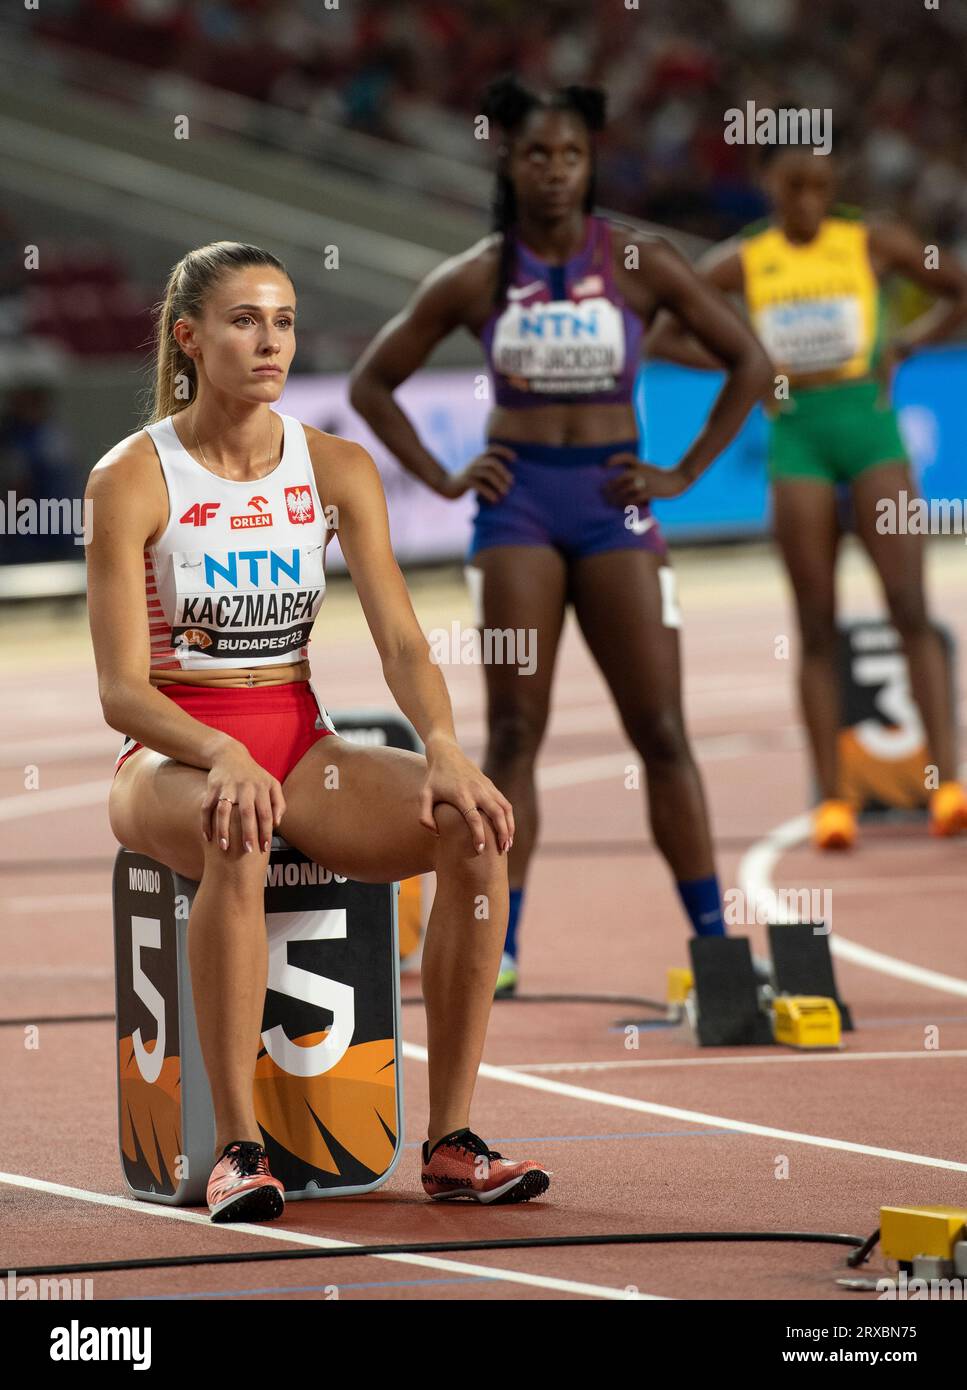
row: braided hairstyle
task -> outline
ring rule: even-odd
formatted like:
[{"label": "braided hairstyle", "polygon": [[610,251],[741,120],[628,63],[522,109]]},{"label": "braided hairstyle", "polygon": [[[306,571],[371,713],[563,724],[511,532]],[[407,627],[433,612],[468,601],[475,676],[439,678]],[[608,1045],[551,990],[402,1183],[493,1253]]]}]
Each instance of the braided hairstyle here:
[{"label": "braided hairstyle", "polygon": [[[606,95],[601,88],[570,85],[548,95],[538,93],[522,84],[511,74],[493,80],[485,91],[482,108],[484,114],[513,139],[533,111],[565,111],[579,116],[590,133],[598,132],[605,125]],[[513,238],[509,234],[517,220],[516,193],[502,158],[498,164],[492,210],[492,229],[502,234],[495,301],[498,308],[505,304],[507,289],[513,276],[515,255]],[[583,207],[585,212],[592,213],[595,201],[595,168],[593,160]]]}]

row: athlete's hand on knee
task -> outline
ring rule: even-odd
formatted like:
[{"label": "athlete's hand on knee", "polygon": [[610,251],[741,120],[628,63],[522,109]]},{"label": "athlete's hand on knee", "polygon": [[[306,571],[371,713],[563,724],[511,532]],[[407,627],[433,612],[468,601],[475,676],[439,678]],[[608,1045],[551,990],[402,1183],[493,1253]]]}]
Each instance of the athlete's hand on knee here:
[{"label": "athlete's hand on knee", "polygon": [[228,850],[231,842],[231,819],[234,808],[238,810],[241,840],[246,852],[253,852],[256,845],[261,845],[263,852],[269,852],[274,827],[279,824],[285,811],[285,802],[280,782],[263,768],[240,745],[219,756],[208,774],[208,789],[201,808],[203,835],[207,841],[214,837],[222,850]]},{"label": "athlete's hand on knee", "polygon": [[436,804],[445,803],[452,805],[465,816],[475,850],[479,854],[485,850],[485,832],[481,813],[487,816],[493,827],[497,844],[501,852],[507,852],[512,846],[515,828],[512,805],[486,776],[462,752],[456,744],[446,744],[438,751],[427,755],[427,775],[421,797],[420,823],[435,834],[439,833],[433,813]]},{"label": "athlete's hand on knee", "polygon": [[517,453],[505,446],[493,444],[477,457],[461,472],[450,475],[440,489],[442,495],[452,501],[471,489],[475,489],[486,501],[497,502],[508,493],[514,482],[512,472],[506,466],[505,462],[514,462]]},{"label": "athlete's hand on knee", "polygon": [[606,481],[603,491],[608,500],[617,505],[629,505],[645,502],[653,498],[668,498],[678,496],[688,488],[691,480],[680,467],[665,469],[639,460],[636,455],[626,451],[622,451],[608,457],[607,466],[617,471],[615,476]]}]

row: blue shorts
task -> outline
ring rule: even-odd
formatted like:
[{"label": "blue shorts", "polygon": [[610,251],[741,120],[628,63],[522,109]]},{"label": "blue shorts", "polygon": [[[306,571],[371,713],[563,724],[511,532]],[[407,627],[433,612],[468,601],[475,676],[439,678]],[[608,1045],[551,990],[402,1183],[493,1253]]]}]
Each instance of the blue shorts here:
[{"label": "blue shorts", "polygon": [[618,452],[630,452],[638,456],[638,440],[590,446],[555,446],[494,439],[490,442],[503,445],[516,453],[515,461],[507,463],[514,481],[507,495],[496,503],[478,496],[468,560],[486,548],[502,545],[550,546],[569,559],[619,549],[642,549],[664,556],[668,548],[657,521],[646,502],[637,504],[634,509],[608,501],[603,492],[604,484],[616,475],[616,470],[607,466],[607,459]]}]

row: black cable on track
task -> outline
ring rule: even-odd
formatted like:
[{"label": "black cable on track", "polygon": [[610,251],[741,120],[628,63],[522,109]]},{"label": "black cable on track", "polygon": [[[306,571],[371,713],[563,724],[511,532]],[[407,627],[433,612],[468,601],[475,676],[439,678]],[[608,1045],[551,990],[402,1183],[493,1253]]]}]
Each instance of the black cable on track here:
[{"label": "black cable on track", "polygon": [[865,1242],[848,1257],[847,1264],[855,1268],[866,1262],[880,1238],[880,1228],[878,1227]]},{"label": "black cable on track", "polygon": [[469,1241],[444,1241],[351,1246],[330,1250],[258,1251],[193,1255],[84,1263],[26,1268],[18,1264],[10,1264],[21,1277],[62,1276],[84,1273],[101,1273],[140,1269],[184,1267],[206,1265],[408,1254],[438,1254],[494,1250],[649,1244],[767,1242],[846,1245],[858,1250],[869,1244],[864,1238],[841,1233],[780,1231],[761,1232],[671,1232],[512,1238]]},{"label": "black cable on track", "polygon": [[[520,994],[495,995],[494,1002],[502,1004],[512,1002],[528,1003],[620,1005],[649,1009],[660,1015],[665,1015],[667,1006],[659,1001],[638,997],[602,994]],[[115,1012],[101,1013],[14,1018],[0,1018],[0,1027],[27,1026],[72,1023],[106,1022],[115,1020]],[[422,995],[408,995],[401,998],[401,1005],[405,1006],[426,1003]],[[653,1021],[677,1026],[678,1021],[660,1018]]]},{"label": "black cable on track", "polygon": [[[497,993],[492,1001],[496,1004],[513,1003],[594,1004],[630,1006],[650,1009],[661,1015],[665,1015],[668,1007],[665,1003],[645,998],[605,994],[577,994],[555,993],[545,994]],[[424,1004],[425,1000],[422,995],[404,995],[401,1000],[401,1005]]]},{"label": "black cable on track", "polygon": [[25,1027],[29,1026],[68,1023],[81,1023],[114,1021],[116,1017],[115,1012],[98,1014],[56,1015],[25,1018],[9,1018],[0,1019],[0,1027],[21,1026]]}]

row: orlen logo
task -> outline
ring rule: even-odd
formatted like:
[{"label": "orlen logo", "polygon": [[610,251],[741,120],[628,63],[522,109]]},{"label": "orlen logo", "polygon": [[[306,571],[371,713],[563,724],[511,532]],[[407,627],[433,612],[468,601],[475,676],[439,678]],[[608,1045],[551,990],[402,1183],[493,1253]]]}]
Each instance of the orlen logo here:
[{"label": "orlen logo", "polygon": [[253,513],[230,516],[230,529],[245,529],[268,526],[272,526],[272,514],[268,512],[263,512],[262,507],[268,505],[267,499],[257,495],[249,500],[248,506],[255,509]]},{"label": "orlen logo", "polygon": [[193,503],[180,519],[181,524],[200,526],[205,526],[210,518],[214,516],[220,506],[218,502]]},{"label": "orlen logo", "polygon": [[315,518],[314,506],[309,487],[294,486],[285,488],[286,505],[290,521],[296,524],[304,524],[313,522]]}]

